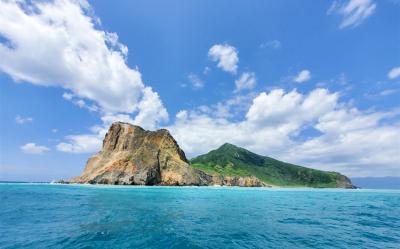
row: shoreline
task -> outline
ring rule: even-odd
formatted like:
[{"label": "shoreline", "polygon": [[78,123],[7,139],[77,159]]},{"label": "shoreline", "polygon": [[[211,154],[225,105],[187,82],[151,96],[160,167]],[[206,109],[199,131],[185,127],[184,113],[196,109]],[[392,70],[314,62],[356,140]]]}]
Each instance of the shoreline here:
[{"label": "shoreline", "polygon": [[189,186],[182,186],[148,185],[119,185],[97,184],[66,184],[62,183],[40,182],[21,182],[1,181],[0,185],[35,185],[62,186],[81,187],[97,189],[198,189],[207,190],[205,189],[214,190],[249,190],[272,191],[279,191],[320,192],[352,192],[356,193],[377,192],[391,192],[400,193],[400,189],[375,189],[359,188],[355,189],[335,188],[324,188],[302,187],[286,187],[282,186],[264,187],[251,187],[229,186],[197,186],[193,185]]}]

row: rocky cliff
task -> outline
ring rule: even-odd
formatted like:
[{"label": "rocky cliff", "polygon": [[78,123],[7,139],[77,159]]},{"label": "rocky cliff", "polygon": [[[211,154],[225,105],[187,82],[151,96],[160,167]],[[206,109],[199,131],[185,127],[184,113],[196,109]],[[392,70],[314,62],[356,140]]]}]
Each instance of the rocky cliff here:
[{"label": "rocky cliff", "polygon": [[81,176],[62,182],[75,183],[110,184],[133,185],[212,185],[216,184],[220,185],[237,186],[266,186],[255,177],[225,177],[209,175],[201,171],[190,166],[188,161],[185,155],[169,132],[165,129],[154,131],[147,131],[138,126],[120,122],[112,124],[103,142],[103,146],[101,151],[90,158]]},{"label": "rocky cliff", "polygon": [[184,153],[179,147],[174,139],[167,130],[147,131],[138,126],[131,125],[127,123],[117,122],[112,125],[105,137],[101,151],[89,159],[82,175],[69,181],[72,183],[88,183],[111,184],[148,185],[206,185],[209,181],[209,176],[201,172],[190,167]]}]

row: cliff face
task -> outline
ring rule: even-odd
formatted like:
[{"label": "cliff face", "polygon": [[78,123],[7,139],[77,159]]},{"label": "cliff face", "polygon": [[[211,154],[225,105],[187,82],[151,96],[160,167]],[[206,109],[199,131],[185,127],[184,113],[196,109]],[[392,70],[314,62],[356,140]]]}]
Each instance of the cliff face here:
[{"label": "cliff face", "polygon": [[155,131],[147,131],[138,126],[125,123],[117,122],[112,125],[105,137],[101,151],[89,159],[82,175],[68,181],[72,183],[126,184],[133,185],[209,185],[213,178],[199,170],[190,167],[184,153],[179,147],[177,143],[167,130],[163,129]]}]

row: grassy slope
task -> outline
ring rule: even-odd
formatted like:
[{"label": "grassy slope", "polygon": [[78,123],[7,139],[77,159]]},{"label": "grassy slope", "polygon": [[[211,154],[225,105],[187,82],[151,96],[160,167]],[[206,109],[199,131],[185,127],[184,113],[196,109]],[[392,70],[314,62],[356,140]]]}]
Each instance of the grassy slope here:
[{"label": "grassy slope", "polygon": [[210,174],[218,174],[228,176],[248,176],[253,175],[268,184],[283,186],[298,186],[321,187],[337,187],[337,180],[340,174],[333,172],[327,172],[308,168],[279,161],[269,157],[261,156],[230,144],[224,144],[223,146],[206,154],[196,157],[191,160],[191,165],[196,168]]}]

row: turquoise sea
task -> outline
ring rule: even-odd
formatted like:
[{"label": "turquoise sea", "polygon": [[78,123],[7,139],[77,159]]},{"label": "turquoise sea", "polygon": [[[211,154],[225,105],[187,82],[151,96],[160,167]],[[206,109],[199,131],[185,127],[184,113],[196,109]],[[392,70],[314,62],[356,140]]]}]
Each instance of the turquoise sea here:
[{"label": "turquoise sea", "polygon": [[400,190],[344,190],[322,189],[278,189],[256,188],[190,187],[140,187],[34,184],[0,184],[0,248],[191,248],[400,248]]}]

